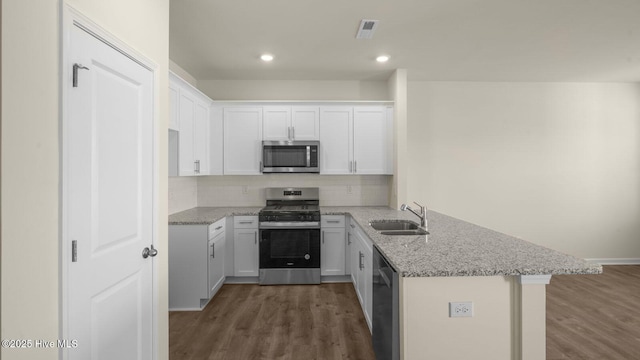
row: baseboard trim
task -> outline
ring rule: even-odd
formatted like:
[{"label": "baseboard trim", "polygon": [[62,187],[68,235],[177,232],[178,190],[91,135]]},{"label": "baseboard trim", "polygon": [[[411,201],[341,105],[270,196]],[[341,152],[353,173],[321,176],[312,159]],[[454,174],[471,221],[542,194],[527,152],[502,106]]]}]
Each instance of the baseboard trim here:
[{"label": "baseboard trim", "polygon": [[584,259],[587,261],[600,264],[601,265],[640,265],[640,258],[587,258],[589,259]]}]

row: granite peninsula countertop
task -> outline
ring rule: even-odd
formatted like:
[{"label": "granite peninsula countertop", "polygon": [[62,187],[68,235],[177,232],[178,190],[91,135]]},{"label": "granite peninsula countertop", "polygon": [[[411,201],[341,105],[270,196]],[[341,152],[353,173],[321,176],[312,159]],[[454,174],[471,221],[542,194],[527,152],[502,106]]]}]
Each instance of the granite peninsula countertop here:
[{"label": "granite peninsula countertop", "polygon": [[[388,207],[329,207],[321,206],[321,213],[325,215],[350,214],[376,246],[403,277],[491,276],[589,274],[602,274],[602,266],[504,234],[433,211],[428,211],[427,217],[430,235],[416,236],[389,236],[380,234],[368,225],[371,220],[387,220],[406,219],[414,221],[418,220],[416,216],[408,212],[397,211]],[[210,224],[226,216],[239,215],[257,215],[261,207],[198,207],[174,214],[169,216],[169,225]]]}]

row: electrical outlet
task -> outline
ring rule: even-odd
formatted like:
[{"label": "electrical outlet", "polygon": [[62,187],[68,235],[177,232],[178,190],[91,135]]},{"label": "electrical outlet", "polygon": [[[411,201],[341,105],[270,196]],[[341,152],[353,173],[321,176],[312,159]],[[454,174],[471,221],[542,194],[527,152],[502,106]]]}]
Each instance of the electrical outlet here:
[{"label": "electrical outlet", "polygon": [[473,303],[469,301],[465,302],[449,302],[449,317],[473,317]]},{"label": "electrical outlet", "polygon": [[352,187],[351,185],[347,185],[347,194],[352,194]]},{"label": "electrical outlet", "polygon": [[244,185],[243,187],[242,185],[242,193],[243,195],[247,195],[248,193],[248,186]]}]

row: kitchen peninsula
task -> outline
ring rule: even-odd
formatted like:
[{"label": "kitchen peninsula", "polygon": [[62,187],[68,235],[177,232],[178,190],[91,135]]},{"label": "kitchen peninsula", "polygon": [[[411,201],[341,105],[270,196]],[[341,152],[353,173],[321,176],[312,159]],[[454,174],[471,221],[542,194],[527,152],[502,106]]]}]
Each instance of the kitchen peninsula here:
[{"label": "kitchen peninsula", "polygon": [[[377,249],[389,260],[400,276],[400,346],[403,359],[459,359],[463,358],[486,359],[545,359],[545,286],[552,275],[597,274],[603,272],[601,267],[571,256],[432,211],[428,212],[430,234],[426,236],[383,236],[368,225],[371,220],[415,219],[412,214],[385,207],[321,207],[321,215],[349,215],[359,226]],[[173,214],[169,218],[169,225],[209,224],[229,216],[257,215],[259,208],[210,208],[200,207]],[[473,301],[473,317],[449,318],[449,302]]]}]

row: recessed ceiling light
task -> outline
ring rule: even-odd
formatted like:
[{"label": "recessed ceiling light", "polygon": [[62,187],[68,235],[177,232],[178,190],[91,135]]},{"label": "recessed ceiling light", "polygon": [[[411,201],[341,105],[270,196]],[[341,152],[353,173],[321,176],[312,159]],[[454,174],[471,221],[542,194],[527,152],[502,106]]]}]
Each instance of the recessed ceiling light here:
[{"label": "recessed ceiling light", "polygon": [[387,55],[381,55],[376,58],[376,61],[382,63],[386,62],[391,58]]},{"label": "recessed ceiling light", "polygon": [[273,60],[274,58],[274,56],[270,54],[264,54],[260,56],[261,60],[266,61],[264,62],[269,62]]}]

